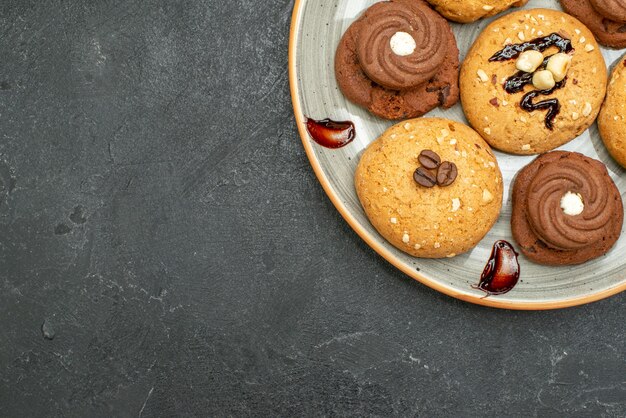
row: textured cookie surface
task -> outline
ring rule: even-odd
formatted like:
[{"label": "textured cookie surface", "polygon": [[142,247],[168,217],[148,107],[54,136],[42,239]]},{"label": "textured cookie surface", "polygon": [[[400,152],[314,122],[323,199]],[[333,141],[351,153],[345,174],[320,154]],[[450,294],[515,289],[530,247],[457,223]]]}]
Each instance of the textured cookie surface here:
[{"label": "textured cookie surface", "polygon": [[626,7],[624,0],[596,0],[592,2],[591,0],[560,0],[563,9],[568,13],[577,18],[589,27],[601,44],[615,48],[622,48],[626,47],[626,20],[619,21],[611,20],[623,17],[624,10],[621,8]]},{"label": "textured cookie surface", "polygon": [[[428,6],[423,0],[394,0],[394,4],[418,9],[423,17],[419,23],[383,13],[379,9],[389,8],[389,3],[378,3],[369,8],[359,19],[352,23],[341,39],[335,55],[335,73],[338,84],[344,95],[351,101],[366,108],[376,116],[390,120],[418,117],[439,106],[448,108],[457,103],[459,96],[458,76],[459,72],[459,53],[453,33],[448,23]],[[377,57],[389,45],[389,40],[381,42],[362,42],[361,35],[370,36],[371,27],[378,19],[382,29],[389,30],[399,25],[411,23],[409,28],[401,31],[421,32],[423,39],[432,40],[430,32],[440,34],[441,38],[434,44],[440,47],[433,56],[424,57],[418,56],[420,49],[416,50],[417,59],[424,62],[436,59],[444,52],[438,70],[425,82],[409,88],[397,89],[386,87],[372,80],[363,69],[370,69],[370,64],[361,66],[359,51],[364,56],[364,45],[376,46],[381,50],[375,51]],[[400,74],[394,70],[386,77],[376,77],[380,82]]]},{"label": "textured cookie surface", "polygon": [[536,263],[550,265],[566,265],[579,264],[601,256],[610,250],[620,236],[623,219],[623,205],[619,191],[609,176],[605,166],[600,162],[578,153],[555,151],[540,156],[518,173],[513,188],[513,205],[511,221],[512,233],[524,255]]},{"label": "textured cookie surface", "polygon": [[[466,252],[478,243],[495,223],[501,209],[503,188],[501,172],[489,147],[480,136],[470,128],[460,123],[438,118],[424,118],[402,122],[392,127],[369,146],[362,156],[355,174],[355,188],[364,209],[373,226],[392,244],[401,250],[418,257],[435,258],[449,257]],[[443,161],[453,162],[458,167],[458,176],[451,185],[426,188],[416,183],[412,175],[419,166],[418,157],[423,150],[435,151]]]},{"label": "textured cookie surface", "polygon": [[511,7],[519,7],[526,4],[529,0],[466,0],[462,1],[456,0],[427,0],[435,9],[445,17],[450,20],[462,23],[469,23],[485,17],[493,16]]},{"label": "textured cookie surface", "polygon": [[[480,133],[490,145],[503,151],[518,154],[533,154],[549,151],[576,137],[592,124],[598,113],[605,94],[607,73],[604,60],[591,32],[578,20],[561,12],[544,9],[533,9],[515,12],[496,20],[481,33],[470,50],[462,66],[460,80],[462,105],[467,118],[476,131]],[[546,96],[537,97],[535,101],[551,99],[558,99],[560,110],[554,120],[554,129],[547,129],[545,122],[547,110],[526,111],[519,106],[524,95],[536,89],[529,84],[520,92],[509,94],[504,87],[505,81],[517,72],[515,59],[504,61],[489,61],[490,57],[510,44],[519,44],[557,32],[571,41],[574,50],[570,67],[563,87]],[[554,46],[543,52],[544,58],[559,51]]]},{"label": "textured cookie surface", "polygon": [[607,95],[598,118],[598,125],[600,134],[608,150],[614,159],[622,166],[626,167],[626,68],[626,59],[622,58],[616,65],[613,71],[607,90]]}]

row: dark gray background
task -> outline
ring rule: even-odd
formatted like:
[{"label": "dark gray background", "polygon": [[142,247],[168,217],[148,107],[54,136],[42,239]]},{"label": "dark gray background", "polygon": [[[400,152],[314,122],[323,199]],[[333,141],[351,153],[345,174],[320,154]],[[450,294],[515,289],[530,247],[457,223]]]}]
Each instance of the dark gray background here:
[{"label": "dark gray background", "polygon": [[624,416],[626,412],[625,294],[584,307],[552,312],[507,312],[470,305],[436,293],[401,274],[373,252],[349,229],[322,191],[308,163],[296,131],[288,90],[287,49],[292,0],[178,1],[3,0],[0,12],[0,416],[152,416],[265,415],[570,416]]}]

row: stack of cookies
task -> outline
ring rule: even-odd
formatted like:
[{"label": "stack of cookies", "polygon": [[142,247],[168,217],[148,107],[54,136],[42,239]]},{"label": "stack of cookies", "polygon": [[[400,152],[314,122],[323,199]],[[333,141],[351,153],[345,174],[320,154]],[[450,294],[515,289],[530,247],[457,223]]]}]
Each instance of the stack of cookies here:
[{"label": "stack of cookies", "polygon": [[[348,99],[384,119],[405,119],[374,140],[362,155],[355,174],[356,192],[372,225],[394,246],[416,257],[437,258],[452,257],[470,250],[484,237],[498,219],[503,201],[503,180],[493,148],[514,155],[542,154],[519,172],[513,183],[511,231],[520,251],[532,262],[549,265],[567,265],[583,263],[606,254],[620,237],[623,220],[623,201],[604,164],[582,154],[554,150],[580,135],[598,119],[599,130],[609,152],[622,165],[626,167],[626,61],[618,62],[610,80],[598,42],[615,47],[626,47],[626,0],[560,0],[566,12],[544,9],[530,9],[513,12],[489,24],[476,39],[461,66],[453,33],[445,18],[458,22],[470,22],[499,13],[510,7],[526,5],[526,0],[443,1],[439,0],[391,0],[373,4],[348,28],[336,51],[335,69],[338,85]],[[469,126],[441,118],[416,118],[439,106],[449,108],[460,99]]]}]

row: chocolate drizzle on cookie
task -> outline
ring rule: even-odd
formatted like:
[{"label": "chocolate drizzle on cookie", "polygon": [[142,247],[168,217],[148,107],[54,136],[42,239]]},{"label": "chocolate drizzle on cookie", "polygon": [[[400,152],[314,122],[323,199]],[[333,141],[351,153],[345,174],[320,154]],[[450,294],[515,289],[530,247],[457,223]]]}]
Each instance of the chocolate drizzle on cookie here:
[{"label": "chocolate drizzle on cookie", "polygon": [[557,33],[553,33],[547,36],[534,39],[523,43],[506,45],[507,46],[493,55],[489,60],[490,62],[499,61],[507,61],[518,57],[523,52],[529,50],[535,50],[541,52],[543,52],[551,46],[556,46],[560,52],[569,53],[574,50],[571,43],[571,40],[563,37]]},{"label": "chocolate drizzle on cookie", "polygon": [[561,88],[565,85],[566,79],[565,79],[555,84],[553,88],[546,90],[534,90],[525,94],[520,103],[521,108],[529,112],[540,110],[549,109],[545,117],[545,126],[552,131],[554,120],[560,111],[561,106],[559,100],[555,98],[544,100],[536,103],[532,103],[534,98],[540,95],[547,95],[551,94],[556,90]]},{"label": "chocolate drizzle on cookie", "polygon": [[[511,60],[520,56],[525,51],[532,50],[543,52],[553,46],[558,48],[560,53],[570,53],[574,51],[571,40],[564,37],[557,33],[553,33],[547,36],[538,38],[522,43],[508,45],[488,59],[491,62],[499,62]],[[553,130],[554,126],[554,120],[560,111],[561,106],[559,100],[555,98],[533,103],[533,99],[541,95],[549,95],[565,86],[567,77],[556,83],[553,88],[542,90],[534,90],[525,94],[520,103],[520,107],[529,112],[548,109],[544,122],[547,129]],[[518,71],[507,79],[504,84],[504,88],[507,93],[512,94],[523,91],[524,87],[533,83],[533,72]],[[538,70],[546,69],[549,61],[552,56],[545,57]]]}]

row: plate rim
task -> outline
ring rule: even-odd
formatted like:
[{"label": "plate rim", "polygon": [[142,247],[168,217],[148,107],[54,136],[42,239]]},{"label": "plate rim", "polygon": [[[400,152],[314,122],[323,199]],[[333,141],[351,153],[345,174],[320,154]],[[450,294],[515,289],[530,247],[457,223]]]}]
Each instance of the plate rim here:
[{"label": "plate rim", "polygon": [[364,229],[341,201],[340,197],[335,193],[318,160],[315,156],[313,145],[308,135],[300,102],[297,68],[297,42],[299,30],[298,25],[299,17],[307,0],[295,0],[291,17],[288,54],[288,67],[290,91],[295,120],[300,138],[311,166],[318,180],[327,196],[344,219],[352,229],[365,243],[388,262],[408,276],[426,286],[441,293],[466,302],[494,308],[513,310],[551,310],[579,306],[604,299],[626,290],[626,281],[617,286],[587,295],[555,301],[542,302],[527,301],[529,302],[501,300],[496,297],[486,297],[461,293],[454,289],[437,282],[423,275],[415,269],[408,267],[391,252],[371,237],[369,233]]}]

